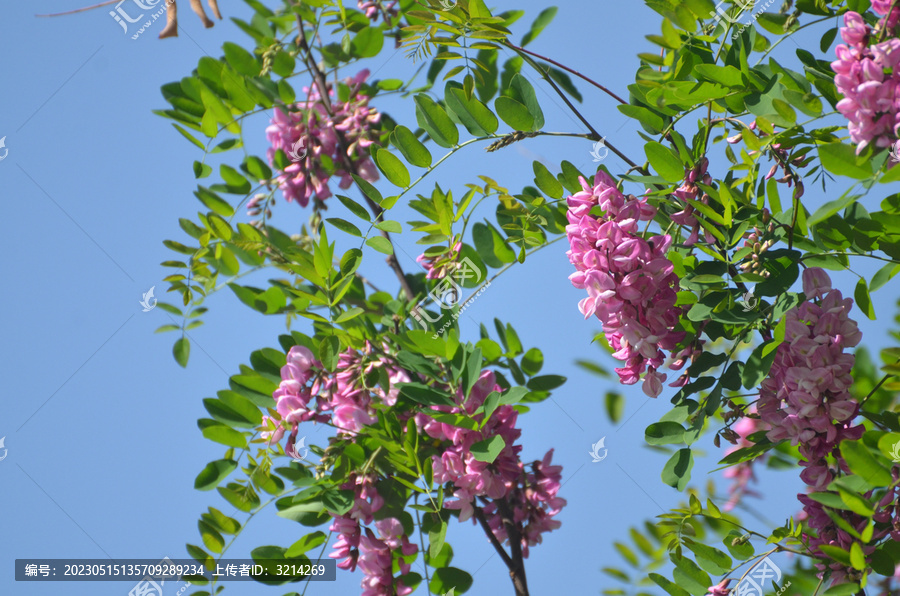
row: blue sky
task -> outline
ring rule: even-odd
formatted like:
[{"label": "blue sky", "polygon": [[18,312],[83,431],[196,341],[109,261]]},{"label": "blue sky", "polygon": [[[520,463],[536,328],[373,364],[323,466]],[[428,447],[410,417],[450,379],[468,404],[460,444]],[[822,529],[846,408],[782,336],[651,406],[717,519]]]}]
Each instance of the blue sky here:
[{"label": "blue sky", "polygon": [[[136,41],[125,35],[104,9],[56,19],[37,19],[33,14],[78,8],[78,0],[41,0],[0,6],[0,30],[6,51],[0,87],[0,137],[6,136],[7,157],[0,163],[0,188],[8,213],[2,236],[6,282],[0,296],[3,341],[0,352],[5,389],[0,404],[0,431],[9,454],[0,464],[0,593],[15,594],[127,595],[128,583],[15,584],[12,565],[15,558],[185,558],[185,542],[198,543],[197,520],[209,504],[232,513],[217,495],[193,490],[195,474],[224,450],[201,437],[195,420],[206,415],[201,399],[216,394],[254,349],[276,345],[285,320],[252,313],[227,292],[211,296],[206,324],[193,332],[191,365],[183,370],[171,359],[172,336],[152,332],[170,319],[159,308],[145,314],[137,302],[152,285],[162,294],[163,260],[171,257],[160,241],[181,236],[176,220],[199,211],[190,163],[203,156],[151,110],[165,107],[158,87],[188,74],[203,54],[220,55],[223,41],[247,39],[226,17],[249,18],[249,9],[239,2],[221,3],[227,20],[205,31],[183,1],[180,38],[157,41],[161,21]],[[583,319],[576,306],[583,293],[570,286],[564,240],[542,251],[498,279],[466,312],[463,336],[477,339],[477,322],[498,317],[515,325],[524,344],[544,350],[546,371],[569,376],[569,383],[521,419],[525,460],[539,459],[551,446],[564,467],[566,508],[560,516],[564,526],[532,551],[527,567],[532,594],[545,594],[564,585],[577,594],[594,594],[614,584],[599,568],[621,562],[610,545],[627,537],[627,529],[677,504],[681,496],[658,480],[665,456],[643,447],[643,429],[668,410],[668,399],[649,400],[636,388],[628,388],[625,423],[614,427],[604,413],[603,395],[614,386],[575,367],[574,359],[602,357],[590,343],[600,325]],[[642,36],[658,32],[660,18],[638,1],[563,4],[555,21],[531,47],[594,77],[623,96],[637,65],[636,52],[653,51]],[[459,193],[464,183],[483,173],[514,190],[533,182],[532,161],[541,158],[554,172],[564,158],[589,171],[591,143],[576,139],[536,139],[487,155],[476,147],[451,158],[433,179]],[[474,593],[512,593],[506,571],[477,527],[458,524],[450,528],[456,566],[476,572]],[[608,97],[582,84],[584,114],[600,132],[636,161],[643,161],[640,137]],[[258,516],[228,554],[239,559],[261,544],[291,545],[306,529],[268,512]],[[777,522],[798,509],[796,476],[764,474],[767,500],[752,505]],[[585,132],[546,87],[540,89],[548,130]],[[413,68],[402,54],[386,51],[369,63],[374,79],[402,76]],[[354,594],[362,575],[339,572],[337,583],[312,585],[308,595]],[[288,231],[299,228],[308,214],[279,200],[274,223]],[[704,484],[719,455],[709,434],[698,446],[712,455],[694,467],[694,484]],[[264,154],[266,115],[247,123],[247,145],[254,154]],[[414,129],[413,105],[390,99],[377,107]],[[388,288],[393,278],[376,253],[363,266],[367,277]],[[497,9],[524,8],[528,14],[518,26],[518,35],[544,5],[531,0],[493,3]],[[419,249],[409,235],[399,238],[401,264],[412,272]],[[250,583],[232,583],[224,593],[238,596],[286,592]],[[868,345],[882,346],[887,325],[861,321]],[[875,301],[880,317],[894,315],[889,285]],[[605,436],[610,457],[591,464],[590,445]],[[786,64],[797,65],[792,41],[781,45]],[[824,25],[797,42],[816,48]],[[821,190],[806,188],[810,208],[824,200]],[[626,169],[612,154],[604,163],[616,174]],[[873,209],[884,192],[866,199]]]}]

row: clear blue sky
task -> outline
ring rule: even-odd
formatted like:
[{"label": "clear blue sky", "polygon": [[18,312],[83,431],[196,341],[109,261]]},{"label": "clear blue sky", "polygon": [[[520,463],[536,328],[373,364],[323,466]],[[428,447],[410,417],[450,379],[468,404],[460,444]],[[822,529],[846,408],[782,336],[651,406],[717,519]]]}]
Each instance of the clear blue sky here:
[{"label": "clear blue sky", "polygon": [[[224,40],[247,40],[228,20],[204,31],[183,0],[180,38],[157,41],[160,22],[136,42],[124,34],[104,9],[57,19],[37,19],[33,14],[80,7],[80,0],[5,2],[0,9],[0,33],[4,49],[0,98],[0,137],[5,136],[9,154],[0,164],[0,187],[7,219],[0,240],[6,265],[0,307],[2,314],[0,437],[5,436],[9,456],[0,463],[0,594],[122,596],[133,586],[125,583],[15,584],[12,561],[17,558],[186,558],[184,543],[199,543],[196,521],[209,504],[232,513],[216,493],[195,492],[192,480],[207,462],[221,457],[223,449],[201,437],[195,419],[207,415],[200,401],[224,387],[252,350],[276,344],[285,321],[249,311],[228,292],[210,297],[207,324],[195,331],[190,367],[183,371],[171,358],[172,335],[153,335],[154,328],[171,321],[159,308],[145,314],[137,302],[152,285],[160,296],[166,271],[157,264],[171,256],[160,241],[180,237],[177,220],[202,208],[192,195],[195,184],[190,164],[202,155],[150,110],[165,107],[158,87],[188,74],[203,54],[218,56]],[[583,293],[571,287],[563,240],[502,276],[467,310],[466,338],[477,338],[475,322],[497,317],[513,323],[524,343],[545,350],[545,371],[568,375],[569,383],[521,419],[526,460],[538,459],[551,446],[565,469],[563,526],[532,551],[527,567],[532,594],[544,596],[566,586],[571,594],[594,594],[614,584],[599,568],[621,562],[610,545],[627,537],[627,529],[678,503],[680,496],[658,480],[665,456],[643,447],[643,429],[668,410],[668,399],[649,400],[636,388],[627,389],[626,424],[615,428],[604,414],[602,396],[613,387],[573,366],[575,358],[600,358],[601,351],[589,344],[599,323],[583,320],[576,306]],[[653,51],[643,35],[658,32],[660,18],[638,1],[563,2],[556,20],[531,47],[594,77],[624,96],[637,65],[636,52]],[[553,171],[566,158],[587,171],[592,167],[589,141],[539,139],[486,155],[477,147],[452,158],[434,177],[457,192],[478,174],[490,175],[512,190],[532,183],[532,160],[544,159]],[[476,573],[473,594],[512,593],[505,570],[478,528],[453,524],[449,538],[456,552],[455,565]],[[582,85],[584,113],[601,133],[641,162],[641,139],[610,99]],[[243,558],[259,544],[291,545],[306,529],[274,515],[274,510],[258,516],[228,555]],[[778,522],[799,508],[794,496],[801,486],[793,473],[763,481],[770,498],[753,505]],[[540,90],[549,130],[584,132],[557,99]],[[391,78],[412,68],[401,53],[385,53],[370,62],[375,78]],[[361,575],[339,572],[337,583],[312,585],[308,595],[357,594]],[[275,223],[288,231],[298,228],[308,214],[279,200]],[[704,483],[719,456],[709,435],[698,445],[713,455],[694,467],[694,484]],[[400,122],[415,127],[411,104],[392,101],[377,105]],[[536,1],[502,1],[496,9],[526,8],[517,36],[544,5]],[[393,280],[376,254],[364,264],[365,274],[388,288]],[[236,596],[285,593],[251,583],[232,583],[224,593]],[[249,149],[264,153],[264,116],[247,125]],[[398,253],[405,268],[415,270],[415,238],[404,236]],[[882,345],[887,326],[862,322],[868,344]],[[602,463],[591,463],[590,445],[605,436],[610,455]],[[888,285],[875,304],[887,321],[895,312],[885,296],[897,293]],[[221,2],[225,15],[248,18],[249,10],[242,2]],[[781,46],[786,64],[796,65],[792,41]],[[798,42],[817,48],[820,33],[798,38]],[[622,172],[622,164],[612,154],[605,162],[613,172]],[[807,188],[810,206],[822,201],[815,188]]]}]

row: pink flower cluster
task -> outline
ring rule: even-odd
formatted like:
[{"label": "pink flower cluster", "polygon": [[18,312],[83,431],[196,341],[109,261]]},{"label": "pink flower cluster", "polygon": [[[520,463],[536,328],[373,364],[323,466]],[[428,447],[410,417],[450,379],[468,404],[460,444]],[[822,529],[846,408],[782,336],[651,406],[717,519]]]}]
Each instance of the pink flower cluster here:
[{"label": "pink flower cluster", "polygon": [[[779,346],[769,375],[761,385],[758,409],[761,419],[771,427],[766,436],[775,443],[789,438],[793,445],[799,445],[802,471],[799,477],[814,491],[825,491],[835,477],[836,470],[829,465],[828,456],[834,456],[840,469],[846,469],[838,453],[841,440],[859,440],[865,429],[860,425],[852,426],[860,407],[848,391],[853,381],[851,373],[855,360],[854,355],[845,353],[845,349],[855,347],[861,339],[861,333],[849,315],[853,303],[852,299],[844,299],[840,291],[832,288],[830,279],[825,271],[819,268],[808,268],[803,273],[802,280],[806,301],[786,313],[785,341]],[[851,535],[838,527],[826,513],[822,505],[804,495],[799,495],[809,527],[816,531],[816,536],[807,536],[809,546],[815,553],[822,544],[834,544],[848,549],[854,540]],[[833,583],[841,583],[850,570],[836,562],[831,564]],[[861,517],[857,520],[847,520],[862,530],[867,521]]]},{"label": "pink flower cluster", "polygon": [[[355,500],[351,511],[342,516],[335,516],[330,530],[339,535],[330,558],[339,559],[338,568],[354,572],[358,566],[364,575],[361,585],[363,589],[362,596],[405,596],[413,592],[412,588],[406,586],[393,575],[393,552],[400,554],[398,565],[402,576],[410,572],[410,565],[401,558],[418,552],[417,546],[410,542],[401,522],[392,516],[375,522],[374,515],[385,503],[374,486],[374,475],[352,475],[352,479],[343,485],[341,489],[354,490]],[[374,524],[378,536],[368,526]]]},{"label": "pink flower cluster", "polygon": [[[270,125],[265,131],[271,145],[267,156],[273,165],[276,152],[281,149],[292,162],[274,179],[288,201],[296,201],[302,206],[306,206],[312,197],[319,203],[330,197],[329,179],[332,175],[340,177],[339,187],[343,189],[349,188],[352,183],[351,171],[347,171],[344,157],[349,160],[356,174],[369,181],[376,181],[379,176],[375,166],[364,150],[373,143],[371,129],[382,118],[375,109],[368,106],[369,97],[360,93],[360,86],[368,79],[369,71],[363,70],[346,82],[350,89],[347,101],[335,101],[333,89],[329,89],[331,114],[315,85],[305,89],[307,99],[294,105],[287,111],[277,107]],[[322,158],[334,163],[334,173],[327,172]],[[341,155],[342,143],[346,148],[346,156]]]},{"label": "pink flower cluster", "polygon": [[568,198],[568,225],[566,230],[571,249],[566,253],[577,271],[568,278],[576,288],[588,290],[588,297],[579,302],[579,308],[586,318],[594,315],[601,321],[607,340],[615,351],[614,357],[625,362],[625,366],[616,369],[623,384],[635,384],[646,371],[642,390],[649,396],[657,397],[667,376],[657,371],[667,359],[664,351],[672,351],[685,338],[685,333],[675,331],[682,309],[675,305],[680,280],[666,254],[672,242],[670,235],[658,235],[646,240],[639,232],[639,223],[654,218],[657,210],[642,199],[622,195],[611,177],[601,170],[596,174],[593,187],[581,178],[582,191]]},{"label": "pink flower cluster", "polygon": [[[671,220],[679,225],[688,227],[692,230],[684,245],[689,246],[695,245],[699,238],[700,222],[693,214],[695,210],[693,206],[687,203],[687,200],[696,200],[701,191],[697,185],[698,181],[706,185],[712,185],[712,177],[707,173],[708,159],[704,156],[697,165],[687,172],[685,179],[680,187],[674,191],[673,195],[686,203],[683,210],[672,215]],[[705,239],[707,243],[715,243],[715,237],[705,231]],[[708,205],[710,197],[704,193],[699,201]]]},{"label": "pink flower cluster", "polygon": [[[381,13],[380,13],[377,1],[371,0],[358,0],[358,8],[365,13],[366,17],[370,19],[372,22],[376,22]],[[388,2],[384,2],[384,11],[391,19],[397,15],[397,1],[395,0]]]},{"label": "pink flower cluster", "polygon": [[[453,482],[455,500],[443,504],[447,509],[460,509],[460,521],[472,518],[477,497],[484,500],[483,511],[492,531],[501,542],[508,539],[508,530],[502,520],[508,515],[521,534],[521,544],[526,557],[529,547],[540,543],[542,533],[558,528],[561,522],[553,519],[567,502],[558,496],[562,467],[551,465],[552,450],[527,470],[518,457],[522,447],[513,445],[522,432],[515,427],[518,412],[507,404],[495,409],[481,430],[470,430],[439,422],[423,411],[414,415],[419,431],[448,444],[433,460],[433,478],[440,483]],[[398,383],[410,382],[411,376],[390,357],[376,355],[372,345],[367,343],[363,352],[349,349],[341,354],[334,372],[328,373],[308,348],[301,346],[291,347],[281,370],[281,383],[273,394],[276,404],[275,413],[263,419],[262,436],[270,443],[281,441],[287,427],[292,428],[285,453],[299,459],[294,445],[300,422],[313,421],[333,424],[341,436],[352,440],[365,426],[377,423],[376,404],[395,405],[399,394]],[[403,575],[409,572],[409,564],[402,559],[417,552],[397,519],[387,518],[375,522],[375,513],[385,505],[376,488],[376,476],[351,473],[351,479],[340,488],[354,491],[355,499],[349,513],[335,517],[331,530],[339,535],[331,557],[340,560],[338,567],[352,571],[359,567],[365,575],[362,583],[364,596],[404,596],[412,591],[393,576],[394,552],[399,554],[398,566]],[[434,412],[464,414],[480,422],[485,414],[474,414],[491,392],[502,392],[492,371],[483,371],[467,399],[458,390],[456,406],[430,406]],[[494,436],[501,436],[505,442],[503,450],[491,464],[478,461],[471,451],[474,444]],[[365,381],[379,367],[388,375],[389,388],[367,387]],[[399,412],[397,417],[404,423],[412,414]]]},{"label": "pink flower cluster", "polygon": [[432,256],[427,256],[423,254],[416,258],[416,262],[420,264],[427,272],[426,279],[442,279],[450,272],[452,267],[456,262],[462,248],[462,241],[455,244],[450,250],[441,254]]},{"label": "pink flower cluster", "polygon": [[[521,545],[524,556],[528,556],[529,547],[541,543],[541,534],[560,528],[560,522],[554,518],[566,504],[566,500],[558,496],[562,467],[551,465],[553,450],[548,451],[542,460],[533,463],[529,472],[518,458],[522,447],[514,444],[522,432],[515,427],[518,412],[510,405],[501,405],[493,413],[481,430],[470,430],[437,421],[426,413],[418,413],[415,418],[417,425],[431,438],[452,443],[440,456],[433,456],[433,476],[436,483],[452,482],[455,488],[453,496],[456,500],[444,504],[446,508],[460,510],[460,522],[473,518],[479,497],[484,501],[482,508],[489,526],[501,544],[509,540],[508,530],[503,521],[504,514],[508,515],[516,526],[522,528]],[[457,392],[458,406],[432,406],[435,411],[471,416],[480,422],[484,414],[472,416],[492,391],[502,392],[502,388],[496,384],[493,371],[483,371],[467,399]],[[474,444],[494,436],[502,437],[506,446],[491,464],[477,460],[471,450]]]},{"label": "pink flower cluster", "polygon": [[[295,435],[298,423],[312,420],[331,423],[344,435],[354,435],[365,426],[376,422],[374,406],[376,397],[381,403],[389,406],[395,404],[399,390],[393,389],[386,391],[379,387],[369,388],[364,386],[363,378],[377,368],[384,367],[392,384],[410,381],[409,375],[386,358],[369,358],[373,347],[368,343],[364,354],[349,348],[340,355],[336,372],[332,375],[324,375],[321,369],[322,365],[306,347],[294,346],[289,351],[286,364],[281,371],[282,381],[273,395],[276,402],[276,411],[281,420],[293,426]],[[263,437],[272,442],[279,442],[285,431],[280,427],[273,431],[269,430],[263,431]]]},{"label": "pink flower cluster", "polygon": [[[847,45],[838,45],[835,50],[837,58],[831,65],[836,74],[834,80],[839,93],[844,96],[835,107],[849,120],[848,129],[852,141],[857,144],[857,154],[870,144],[883,148],[891,146],[900,135],[900,61],[900,40],[892,35],[884,41],[876,43],[871,29],[860,14],[848,11],[844,16],[844,25],[841,29],[841,37]],[[900,17],[900,8],[894,8],[880,24],[892,32]],[[873,10],[880,15],[887,15],[891,5],[891,0],[879,0],[872,3]]]}]

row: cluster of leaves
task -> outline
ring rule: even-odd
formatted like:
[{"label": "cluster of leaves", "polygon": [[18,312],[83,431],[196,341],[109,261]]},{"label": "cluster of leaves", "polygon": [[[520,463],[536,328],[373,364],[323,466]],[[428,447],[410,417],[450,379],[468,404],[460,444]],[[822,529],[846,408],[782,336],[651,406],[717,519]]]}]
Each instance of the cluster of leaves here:
[{"label": "cluster of leaves", "polygon": [[[166,279],[181,305],[160,304],[184,323],[160,329],[182,331],[174,356],[184,366],[190,353],[187,332],[202,323],[204,297],[227,285],[245,305],[264,314],[304,321],[313,331],[282,336],[281,349],[304,344],[332,371],[342,349],[386,345],[406,370],[434,382],[406,384],[397,407],[404,411],[447,402],[448,393],[435,385],[471,388],[474,372],[493,367],[505,392],[489,400],[492,405],[540,402],[565,379],[540,374],[544,358],[537,348],[526,351],[513,328],[495,321],[496,341],[482,325],[478,343],[462,342],[455,321],[465,303],[413,320],[412,314],[441,283],[395,269],[403,292],[370,291],[360,271],[368,248],[396,259],[390,235],[405,232],[391,210],[408,204],[420,217],[406,223],[428,258],[470,262],[478,274],[459,283],[471,290],[564,236],[566,195],[580,191],[583,173],[567,160],[554,167],[534,161],[534,184],[514,194],[495,176],[482,175],[463,187],[407,196],[451,155],[470,145],[486,142],[489,152],[545,134],[599,140],[599,134],[573,105],[583,100],[566,71],[524,49],[547,26],[557,10],[544,9],[517,45],[509,39],[522,10],[493,14],[482,0],[459,0],[455,3],[402,1],[376,25],[358,11],[331,0],[291,3],[276,11],[255,0],[245,0],[254,13],[250,21],[233,20],[256,44],[249,50],[227,42],[221,58],[203,57],[191,76],[162,88],[171,109],[160,112],[190,141],[210,155],[242,147],[245,118],[298,100],[290,80],[338,79],[338,71],[381,52],[391,37],[415,59],[430,59],[424,78],[371,80],[361,91],[373,100],[391,93],[411,100],[410,114],[396,119],[384,113],[369,154],[386,181],[379,188],[354,174],[355,190],[336,197],[346,214],[325,218],[318,203],[299,234],[284,233],[265,219],[255,226],[235,221],[238,208],[254,194],[275,197],[274,173],[290,163],[281,150],[271,162],[249,154],[237,166],[219,165],[220,182],[198,186],[195,195],[207,211],[179,222],[191,241],[165,243],[182,257],[163,264],[178,271]],[[711,19],[721,7],[710,0],[647,0],[663,17],[661,34],[646,36],[660,53],[642,53],[635,80],[618,109],[641,126],[645,159],[619,178],[623,184],[641,185],[658,211],[655,225],[676,239],[668,255],[680,280],[682,346],[703,349],[687,370],[690,379],[672,398],[673,408],[645,431],[647,444],[673,451],[662,471],[662,482],[683,492],[689,486],[697,441],[720,422],[723,407],[742,407],[768,373],[785,333],[785,313],[805,298],[792,290],[803,265],[848,270],[853,256],[887,263],[870,279],[860,276],[854,295],[861,312],[874,319],[871,293],[887,285],[900,270],[900,194],[889,195],[872,213],[862,205],[869,193],[900,178],[885,151],[868,148],[858,155],[841,127],[826,123],[839,99],[828,62],[800,47],[792,69],[789,54],[772,55],[783,40],[807,27],[824,24],[820,47],[825,54],[836,39],[835,18],[847,10],[866,10],[867,0],[787,2],[780,12],[745,15],[726,3],[729,19]],[[299,464],[274,468],[279,453],[264,446],[251,454],[263,411],[271,408],[285,352],[266,348],[255,353],[225,391],[205,402],[212,418],[199,421],[203,435],[230,448],[223,459],[209,464],[196,481],[200,490],[216,489],[236,509],[255,515],[266,492],[282,516],[312,527],[349,510],[350,496],[339,488],[352,472],[375,470],[388,505],[383,512],[430,537],[426,563],[435,569],[431,591],[471,584],[461,570],[447,571],[453,552],[443,539],[450,513],[442,507],[444,487],[432,484],[429,455],[434,449],[389,409],[379,410],[379,423],[357,441],[331,440],[314,470]],[[792,521],[766,535],[749,532],[709,501],[705,509],[693,494],[688,506],[664,515],[647,537],[633,533],[637,546],[658,568],[664,551],[675,568],[675,583],[654,572],[647,577],[674,596],[705,593],[715,576],[730,573],[758,557],[747,535],[782,549],[798,547],[803,527]],[[887,352],[882,382],[864,352],[855,371],[864,416],[876,427],[844,452],[851,472],[814,497],[831,510],[847,510],[871,519],[878,494],[891,487],[889,447],[900,429],[893,407],[900,352]],[[540,77],[584,123],[588,131],[548,132],[530,74]],[[898,550],[881,544],[868,560],[858,550],[872,539],[872,523],[851,551],[822,549],[832,560],[881,575],[900,561]],[[201,522],[204,549],[192,545],[191,554],[206,562],[225,550],[224,535],[237,534],[241,525],[211,509]],[[770,454],[773,467],[798,459],[797,450],[760,437],[721,461],[728,466]],[[804,189],[818,182],[828,191],[847,179],[852,186],[814,210],[803,205]],[[703,200],[674,197],[689,172],[708,163],[713,183],[697,182]],[[263,547],[263,554],[300,558],[326,540],[319,531],[288,547]],[[687,246],[689,232],[671,218],[687,206],[693,207],[703,241]],[[237,278],[267,267],[280,273],[263,288],[239,284]],[[339,251],[327,232],[329,225],[359,245]],[[496,199],[493,220],[474,219],[477,206]],[[621,414],[621,397],[611,391],[606,404],[613,421]],[[707,530],[722,540],[731,556],[704,543]],[[213,174],[205,159],[193,165],[198,180]],[[447,416],[447,422],[467,429],[474,423],[465,416]],[[749,283],[759,305],[745,309]],[[503,445],[482,445],[487,459]],[[631,549],[619,546],[627,561],[637,563]],[[246,454],[242,477],[231,478]],[[340,166],[323,158],[326,174]],[[701,118],[695,127],[685,117],[695,113]],[[717,145],[725,159],[709,158]],[[434,147],[448,150],[436,160]],[[754,231],[759,243],[744,241]],[[349,91],[338,83],[338,98]]]}]

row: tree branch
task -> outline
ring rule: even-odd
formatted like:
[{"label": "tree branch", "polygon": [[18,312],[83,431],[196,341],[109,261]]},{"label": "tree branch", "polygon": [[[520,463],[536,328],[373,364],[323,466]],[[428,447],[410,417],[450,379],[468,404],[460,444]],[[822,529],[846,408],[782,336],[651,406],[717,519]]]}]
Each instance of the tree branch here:
[{"label": "tree branch", "polygon": [[508,41],[504,44],[514,51],[524,53],[554,65],[584,80],[607,94],[622,104],[629,104],[627,102],[604,86],[575,70],[568,67],[549,58],[510,43]]},{"label": "tree branch", "polygon": [[[326,81],[313,56],[305,34],[304,23],[299,14],[297,17],[298,33],[297,45],[304,51],[304,59],[313,76],[314,83],[322,100],[322,104],[329,116],[333,116],[333,111],[330,100]],[[392,249],[392,254],[385,260],[396,275],[407,300],[411,300],[415,295],[397,258],[396,253]],[[343,134],[335,129],[338,139],[339,154],[344,165],[351,174],[358,175],[358,171],[347,153],[347,147]],[[378,221],[384,211],[382,207],[372,200],[362,192],[367,204]],[[393,249],[393,243],[388,232],[382,230],[381,235],[390,242]],[[296,1],[294,5],[300,5]]]}]

